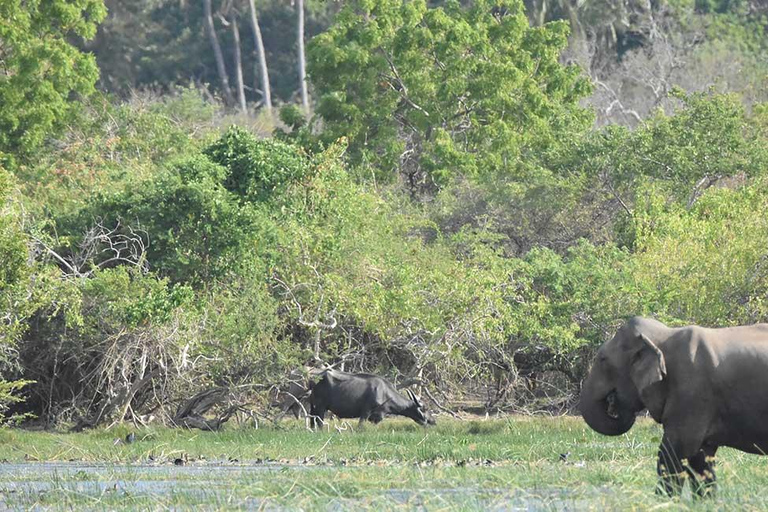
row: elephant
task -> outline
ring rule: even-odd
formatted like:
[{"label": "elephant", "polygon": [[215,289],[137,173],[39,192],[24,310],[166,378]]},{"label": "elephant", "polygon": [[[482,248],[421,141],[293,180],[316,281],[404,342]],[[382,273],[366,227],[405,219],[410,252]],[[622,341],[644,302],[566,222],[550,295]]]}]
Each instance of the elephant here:
[{"label": "elephant", "polygon": [[623,324],[612,339],[600,347],[581,391],[579,409],[586,423],[598,433],[614,436],[625,433],[633,426],[637,413],[646,408],[654,420],[664,427],[658,454],[657,471],[659,478],[657,492],[672,496],[681,493],[686,474],[698,496],[714,493],[716,479],[713,464],[718,447],[724,446],[755,454],[768,454],[768,324],[720,328],[707,328],[694,325],[673,329],[652,318],[632,317]]}]

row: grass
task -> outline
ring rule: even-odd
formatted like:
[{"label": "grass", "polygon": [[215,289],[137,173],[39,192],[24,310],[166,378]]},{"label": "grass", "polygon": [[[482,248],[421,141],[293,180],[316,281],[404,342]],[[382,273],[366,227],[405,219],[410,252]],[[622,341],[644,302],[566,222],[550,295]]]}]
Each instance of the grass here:
[{"label": "grass", "polygon": [[[479,510],[517,508],[541,510],[583,509],[587,510],[656,508],[718,510],[729,508],[765,510],[768,502],[762,491],[768,484],[768,460],[723,448],[718,455],[719,493],[713,500],[695,500],[687,493],[674,500],[655,496],[655,455],[662,430],[650,421],[640,421],[628,434],[613,438],[593,433],[579,418],[510,417],[485,421],[443,421],[428,430],[406,421],[391,420],[356,431],[307,432],[300,423],[286,423],[280,428],[233,428],[216,433],[156,428],[136,431],[137,442],[114,444],[131,430],[126,426],[77,434],[0,429],[0,508],[59,508],[158,509],[168,508],[249,509],[259,508],[346,509],[371,508],[380,509]],[[173,459],[187,460],[186,467],[173,466]]]}]

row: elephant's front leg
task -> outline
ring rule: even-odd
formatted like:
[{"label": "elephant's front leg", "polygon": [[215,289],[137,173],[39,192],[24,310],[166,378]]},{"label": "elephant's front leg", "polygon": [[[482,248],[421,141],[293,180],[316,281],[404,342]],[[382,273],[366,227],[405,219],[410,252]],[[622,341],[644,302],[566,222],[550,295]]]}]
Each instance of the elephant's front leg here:
[{"label": "elephant's front leg", "polygon": [[681,494],[684,481],[685,471],[681,460],[679,447],[673,442],[665,434],[660,445],[658,454],[657,471],[659,478],[659,484],[656,491],[659,494],[663,493],[669,496],[673,496]]},{"label": "elephant's front leg", "polygon": [[718,447],[705,446],[694,456],[688,459],[689,465],[702,479],[701,483],[694,478],[691,478],[691,483],[697,495],[703,497],[714,495],[716,488],[716,477],[714,469],[714,457]]}]

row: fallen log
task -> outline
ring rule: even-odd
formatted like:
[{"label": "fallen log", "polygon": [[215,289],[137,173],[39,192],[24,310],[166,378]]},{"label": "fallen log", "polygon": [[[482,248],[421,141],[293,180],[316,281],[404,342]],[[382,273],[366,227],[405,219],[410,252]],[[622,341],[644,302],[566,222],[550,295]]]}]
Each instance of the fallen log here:
[{"label": "fallen log", "polygon": [[203,415],[215,406],[225,401],[229,395],[229,389],[225,387],[218,387],[199,392],[181,405],[175,415],[171,420],[172,424],[178,427],[191,428],[195,428],[207,431],[216,431],[234,415],[236,411],[240,408],[240,404],[231,405],[216,417],[208,419]]}]

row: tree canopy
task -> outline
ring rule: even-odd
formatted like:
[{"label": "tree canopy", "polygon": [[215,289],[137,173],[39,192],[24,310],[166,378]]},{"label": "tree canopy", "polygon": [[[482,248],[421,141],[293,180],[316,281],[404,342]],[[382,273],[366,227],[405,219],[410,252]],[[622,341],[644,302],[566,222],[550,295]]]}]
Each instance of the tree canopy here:
[{"label": "tree canopy", "polygon": [[4,0],[0,4],[0,62],[3,70],[0,77],[0,155],[28,154],[41,145],[45,137],[64,124],[78,103],[71,101],[73,95],[87,95],[93,92],[99,74],[94,57],[84,53],[71,43],[72,38],[93,38],[97,25],[107,13],[102,0],[62,0],[40,1]]},{"label": "tree canopy", "polygon": [[576,66],[562,66],[558,59],[567,42],[568,26],[562,22],[540,27],[530,27],[521,1],[477,1],[467,8],[452,0],[441,7],[428,8],[426,1],[401,2],[393,0],[376,2],[356,1],[347,3],[330,30],[313,39],[309,51],[309,73],[318,95],[317,114],[323,118],[325,138],[349,137],[353,162],[371,166],[382,178],[391,179],[401,173],[412,189],[443,184],[458,176],[496,175],[512,173],[522,155],[532,155],[576,126],[587,127],[591,116],[577,104],[589,91],[589,84]]}]

